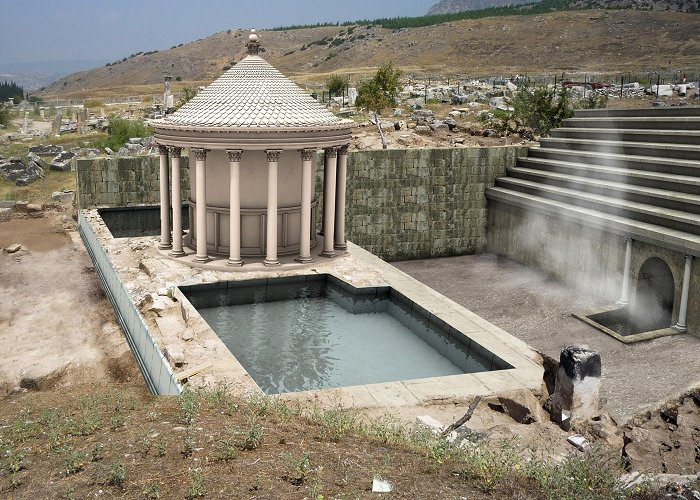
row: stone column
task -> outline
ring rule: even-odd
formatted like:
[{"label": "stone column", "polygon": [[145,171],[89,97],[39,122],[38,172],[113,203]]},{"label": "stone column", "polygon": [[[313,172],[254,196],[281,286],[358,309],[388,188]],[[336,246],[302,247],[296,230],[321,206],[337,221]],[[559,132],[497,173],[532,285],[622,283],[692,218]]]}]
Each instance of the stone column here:
[{"label": "stone column", "polygon": [[182,211],[181,188],[181,152],[182,148],[176,147],[170,147],[172,187],[172,203],[173,211],[172,222],[173,228],[171,256],[180,256],[184,255],[182,239]]},{"label": "stone column", "polygon": [[207,253],[207,234],[206,211],[206,158],[208,150],[204,149],[193,149],[196,161],[196,255],[194,261],[204,263],[210,260]]},{"label": "stone column", "polygon": [[312,170],[312,162],[315,157],[316,151],[311,149],[300,150],[302,161],[301,200],[300,242],[300,250],[299,257],[294,260],[303,263],[307,263],[312,261],[310,250],[311,230],[311,205],[313,185]]},{"label": "stone column", "polygon": [[344,145],[339,148],[338,153],[337,165],[336,188],[335,218],[334,231],[334,249],[341,250],[346,250],[347,247],[345,239],[345,214],[346,192],[347,170],[347,162],[348,146]]},{"label": "stone column", "polygon": [[266,234],[266,257],[263,262],[267,266],[278,266],[280,263],[277,257],[277,226],[278,188],[277,175],[279,158],[282,152],[281,150],[266,150],[268,165],[268,191],[267,195]]},{"label": "stone column", "polygon": [[324,248],[320,255],[326,257],[334,257],[336,254],[334,247],[335,200],[336,182],[337,158],[338,147],[331,147],[324,150],[325,155],[324,178]]},{"label": "stone column", "polygon": [[163,145],[159,145],[160,165],[160,211],[161,231],[159,249],[164,250],[172,248],[170,237],[170,212],[169,189],[169,174],[168,176],[169,165],[168,148]]},{"label": "stone column", "polygon": [[626,243],[625,258],[623,280],[622,288],[621,293],[621,297],[618,301],[617,304],[624,306],[629,305],[629,293],[630,281],[631,267],[632,245],[632,238],[626,238]]},{"label": "stone column", "polygon": [[243,152],[242,150],[226,150],[229,156],[230,178],[230,256],[228,260],[228,265],[241,267],[243,264],[241,257],[241,224],[240,201],[240,164]]},{"label": "stone column", "polygon": [[679,331],[683,332],[687,330],[687,325],[686,321],[689,293],[691,274],[691,269],[693,257],[692,255],[685,255],[685,263],[684,272],[681,295],[678,320],[677,323],[673,328]]}]

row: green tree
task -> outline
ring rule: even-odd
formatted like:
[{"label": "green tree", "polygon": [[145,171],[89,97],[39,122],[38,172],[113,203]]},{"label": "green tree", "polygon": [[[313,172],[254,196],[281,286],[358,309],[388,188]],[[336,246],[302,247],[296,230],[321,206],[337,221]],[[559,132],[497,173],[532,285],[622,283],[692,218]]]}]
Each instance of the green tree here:
[{"label": "green tree", "polygon": [[326,82],[330,95],[341,95],[348,82],[348,77],[335,74],[329,77]]},{"label": "green tree", "polygon": [[1,103],[0,104],[0,125],[5,127],[9,126],[12,116],[12,110],[7,106]]},{"label": "green tree", "polygon": [[195,97],[197,93],[196,89],[187,86],[182,89],[182,94],[180,99],[175,107],[177,109],[178,109]]},{"label": "green tree", "polygon": [[154,131],[141,120],[134,121],[117,117],[110,117],[108,129],[109,138],[97,142],[97,147],[107,147],[116,151],[122,147],[127,142],[129,138],[136,137],[146,137],[153,134]]},{"label": "green tree", "polygon": [[526,84],[520,86],[513,100],[514,116],[526,126],[531,128],[540,136],[547,136],[551,129],[560,127],[565,119],[574,116],[568,89],[564,87],[557,94],[556,90],[543,87],[532,88]]},{"label": "green tree", "polygon": [[374,114],[374,120],[379,130],[384,150],[388,147],[381,127],[380,116],[384,109],[395,106],[397,102],[397,97],[401,89],[401,71],[393,67],[391,62],[379,68],[376,74],[371,80],[361,83],[358,88],[358,96],[356,102],[356,106],[365,108],[370,112]]}]

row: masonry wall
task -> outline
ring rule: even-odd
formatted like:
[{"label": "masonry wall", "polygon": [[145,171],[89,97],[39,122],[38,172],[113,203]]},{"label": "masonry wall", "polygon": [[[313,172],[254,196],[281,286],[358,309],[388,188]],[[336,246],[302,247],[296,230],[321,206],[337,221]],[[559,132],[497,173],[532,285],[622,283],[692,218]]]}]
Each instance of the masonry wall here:
[{"label": "masonry wall", "polygon": [[[77,204],[79,208],[111,207],[156,204],[160,204],[160,170],[159,155],[145,156],[110,158],[77,159],[76,166]],[[181,187],[183,201],[188,200],[189,180],[188,158],[183,156],[181,160]]]},{"label": "masonry wall", "polygon": [[[494,184],[495,178],[504,175],[507,166],[514,166],[517,157],[526,155],[526,147],[416,149],[353,151],[349,153],[346,213],[346,238],[387,261],[478,253],[485,249],[487,219],[485,189]],[[322,207],[323,155],[319,153],[316,171],[316,191]],[[321,227],[322,211],[318,210],[318,227]]]},{"label": "masonry wall", "polygon": [[[505,146],[489,148],[457,148],[356,151],[349,153],[346,213],[346,238],[386,260],[397,260],[478,253],[485,249],[487,220],[485,188],[493,185],[496,177],[504,175],[506,167],[515,165],[516,158],[527,153],[524,147]],[[77,160],[78,207],[83,208],[159,204],[159,156],[145,156],[129,158],[105,158]],[[319,153],[317,159],[316,192],[320,207],[322,206],[323,154]],[[189,174],[187,156],[182,158],[182,200],[188,200]],[[319,208],[317,226],[321,228],[322,212]]]},{"label": "masonry wall", "polygon": [[[531,267],[546,271],[558,279],[587,292],[595,294],[613,304],[621,296],[626,243],[624,237],[598,228],[588,226],[560,217],[499,202],[491,202],[488,211],[488,241],[486,251],[501,255]],[[673,274],[674,286],[674,308],[671,323],[676,324],[678,317],[685,260],[682,253],[641,241],[633,241],[630,283],[630,306],[634,308],[639,273],[643,264],[650,258],[657,257],[665,261]],[[692,267],[689,300],[687,312],[687,328],[690,333],[700,336],[700,260],[695,258]]]}]

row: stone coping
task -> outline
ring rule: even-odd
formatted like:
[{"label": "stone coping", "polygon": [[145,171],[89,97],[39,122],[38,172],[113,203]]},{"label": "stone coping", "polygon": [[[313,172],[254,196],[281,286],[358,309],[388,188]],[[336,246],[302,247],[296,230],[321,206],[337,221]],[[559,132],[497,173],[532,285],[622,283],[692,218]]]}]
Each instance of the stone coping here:
[{"label": "stone coping", "polygon": [[572,313],[572,316],[576,318],[623,343],[628,344],[636,343],[673,335],[677,335],[686,332],[677,330],[671,327],[637,333],[638,334],[622,335],[589,318],[589,316],[602,313],[610,312],[616,310],[623,309],[627,306],[621,306],[617,304],[613,304],[578,312]]},{"label": "stone coping", "polygon": [[539,393],[542,385],[543,367],[538,363],[539,355],[528,345],[377,257],[348,241],[348,251],[333,259],[317,258],[314,262],[297,267],[283,266],[274,268],[244,267],[233,273],[217,264],[196,268],[165,255],[157,249],[158,237],[113,238],[96,210],[86,210],[85,215],[111,260],[113,267],[139,309],[155,340],[171,363],[178,377],[185,377],[193,387],[204,387],[224,383],[236,394],[260,393],[259,387],[177,287],[183,285],[197,285],[217,282],[318,274],[329,274],[356,287],[390,286],[494,353],[514,368],[496,371],[283,394],[282,399],[365,408],[411,406],[435,403],[466,401],[478,395],[489,395],[509,390],[526,389]]}]

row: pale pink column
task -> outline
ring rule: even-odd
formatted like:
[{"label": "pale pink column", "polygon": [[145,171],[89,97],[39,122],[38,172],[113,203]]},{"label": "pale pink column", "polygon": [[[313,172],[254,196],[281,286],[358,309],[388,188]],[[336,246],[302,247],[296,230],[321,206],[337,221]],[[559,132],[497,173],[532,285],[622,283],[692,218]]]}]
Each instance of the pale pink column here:
[{"label": "pale pink column", "polygon": [[160,165],[160,211],[161,231],[159,249],[164,250],[172,248],[170,237],[170,212],[168,172],[169,166],[168,148],[163,145],[159,145]]},{"label": "pale pink column", "polygon": [[269,266],[278,266],[280,263],[277,257],[277,223],[278,191],[278,163],[282,150],[266,150],[268,165],[268,185],[266,223],[267,227],[266,238],[266,257],[264,260],[264,265]]},{"label": "pale pink column", "polygon": [[182,148],[176,147],[170,147],[171,166],[172,202],[173,211],[172,220],[173,231],[172,236],[172,250],[170,253],[171,256],[180,256],[184,255],[182,237],[182,210],[181,187],[181,152]]},{"label": "pale pink column", "polygon": [[195,261],[204,263],[209,261],[207,250],[207,234],[206,211],[206,158],[208,150],[204,149],[193,149],[196,161],[196,252]]},{"label": "pale pink column", "polygon": [[305,149],[300,150],[302,162],[301,197],[300,246],[299,256],[295,260],[302,263],[307,263],[312,261],[310,250],[311,236],[311,206],[313,182],[312,175],[312,162],[316,155],[316,151],[312,149]]},{"label": "pale pink column", "polygon": [[337,255],[334,249],[335,200],[336,182],[337,158],[338,147],[325,148],[324,189],[324,247],[320,255],[326,257],[333,257]]},{"label": "pale pink column", "polygon": [[334,248],[338,250],[347,250],[345,238],[345,215],[346,193],[347,165],[348,146],[344,144],[338,151],[336,185],[334,244]]},{"label": "pale pink column", "polygon": [[229,157],[230,183],[229,191],[230,191],[230,256],[228,260],[228,265],[241,267],[243,264],[241,257],[241,224],[240,201],[240,164],[243,152],[242,150],[226,150]]}]

